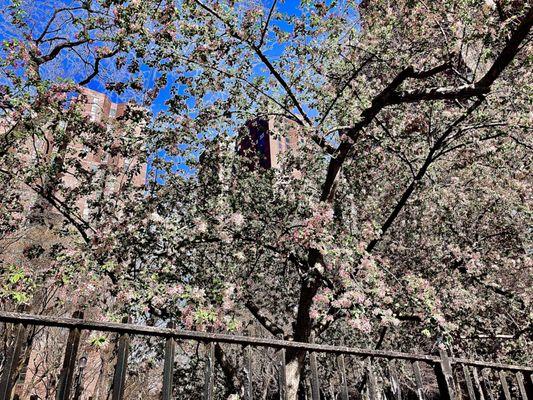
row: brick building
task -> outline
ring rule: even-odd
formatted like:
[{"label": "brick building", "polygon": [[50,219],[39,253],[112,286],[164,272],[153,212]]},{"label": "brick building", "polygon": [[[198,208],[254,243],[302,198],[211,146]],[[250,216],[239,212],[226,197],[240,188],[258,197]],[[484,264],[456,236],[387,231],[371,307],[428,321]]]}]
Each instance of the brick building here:
[{"label": "brick building", "polygon": [[[86,98],[83,113],[93,122],[99,122],[105,124],[112,124],[119,118],[123,116],[126,108],[126,103],[115,103],[111,101],[107,95],[87,88],[83,88],[80,94]],[[123,158],[121,156],[109,157],[100,150],[96,152],[87,152],[87,155],[80,160],[83,167],[88,170],[98,170],[103,163],[117,172],[111,175],[110,180],[106,185],[106,193],[112,195],[115,191],[119,190],[121,172],[125,173],[136,164],[139,160]],[[145,185],[147,166],[145,162],[140,169],[140,173],[136,174],[131,183],[135,186],[141,188]],[[89,209],[88,204],[89,198],[83,198],[78,201],[78,207],[81,215],[87,216]],[[75,187],[77,183],[74,176],[67,173],[63,179],[66,186]],[[71,145],[74,149],[83,150],[83,145],[74,141]],[[120,129],[117,134],[121,134]]]},{"label": "brick building", "polygon": [[[20,240],[6,248],[0,259],[0,266],[11,264],[30,265],[34,269],[47,268],[49,261],[48,255],[29,261],[25,258],[25,250],[30,246],[38,246],[46,250],[43,254],[49,254],[54,243],[73,240],[69,237],[64,238],[57,236],[53,226],[57,220],[61,220],[60,214],[28,186],[21,184],[19,190],[24,203],[25,224]],[[140,161],[136,159],[128,159],[121,156],[108,156],[109,152],[102,149],[88,149],[78,140],[74,139],[68,142],[68,153],[71,158],[79,154],[79,163],[85,171],[95,171],[95,177],[106,177],[104,195],[111,197],[124,185],[133,185],[140,191],[144,190],[147,166],[144,162],[130,181],[124,178],[129,169],[137,165]],[[56,363],[62,355],[53,354],[59,358],[50,361],[48,349],[55,340],[60,342],[65,339],[55,334],[46,334],[33,341],[30,346],[15,387],[15,394],[23,400],[33,395],[43,399],[52,396],[51,390],[57,386]],[[83,87],[81,93],[83,103],[81,112],[93,122],[100,123],[109,128],[121,122],[116,120],[125,114],[126,103],[114,103],[104,94]],[[38,160],[45,165],[59,151],[51,136],[45,133],[43,138],[32,135],[22,148],[12,149],[26,166],[30,166]],[[80,348],[80,353],[85,352],[88,359],[84,382],[87,393],[99,393],[108,383],[108,371],[101,366],[100,358],[102,354]],[[88,217],[91,210],[89,205],[91,200],[102,192],[79,196],[76,201],[76,213],[84,218]],[[76,189],[80,184],[74,173],[68,166],[65,172],[61,173],[59,180],[67,194],[69,188]],[[31,306],[33,312],[43,312],[44,306],[36,296]],[[65,311],[77,307],[78,298],[72,296],[64,307]],[[1,120],[0,132],[9,128],[8,120]],[[112,129],[118,141],[122,132],[118,129]],[[47,370],[47,381],[38,379]],[[34,221],[32,215],[36,217],[35,221],[47,220],[46,224]],[[56,191],[55,196],[62,198]],[[113,354],[106,354],[110,359]],[[113,172],[106,175],[104,171]],[[105,398],[103,394],[97,398]]]},{"label": "brick building", "polygon": [[299,137],[295,128],[286,122],[282,122],[279,118],[272,118],[268,119],[262,118],[258,118],[247,121],[245,128],[241,134],[241,139],[238,144],[238,150],[239,154],[249,156],[258,156],[260,166],[267,169],[280,167],[280,160],[283,153],[290,149],[296,149],[298,144]]}]

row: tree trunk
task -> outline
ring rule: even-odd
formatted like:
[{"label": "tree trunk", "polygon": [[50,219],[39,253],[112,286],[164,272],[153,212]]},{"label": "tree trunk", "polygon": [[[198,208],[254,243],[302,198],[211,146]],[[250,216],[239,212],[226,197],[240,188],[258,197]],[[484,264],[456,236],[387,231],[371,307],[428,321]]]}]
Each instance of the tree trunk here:
[{"label": "tree trunk", "polygon": [[299,356],[288,362],[286,366],[287,397],[287,400],[298,400],[298,389],[300,385],[300,381],[302,377],[302,374],[304,366],[305,356],[304,352],[303,356]]},{"label": "tree trunk", "polygon": [[[296,321],[293,331],[294,340],[300,342],[310,342],[312,331],[313,320],[310,315],[313,299],[321,286],[321,280],[314,270],[317,264],[323,264],[322,254],[316,249],[310,249],[307,262],[308,266],[308,273],[301,284]],[[287,400],[297,400],[298,396],[298,390],[302,376],[303,369],[305,364],[306,352],[300,350],[288,349],[287,354],[286,376],[287,380]]]}]

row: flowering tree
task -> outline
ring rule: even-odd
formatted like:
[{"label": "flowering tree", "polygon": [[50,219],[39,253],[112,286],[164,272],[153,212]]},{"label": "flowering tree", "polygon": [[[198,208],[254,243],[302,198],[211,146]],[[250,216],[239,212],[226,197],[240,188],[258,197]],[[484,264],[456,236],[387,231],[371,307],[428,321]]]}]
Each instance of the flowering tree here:
[{"label": "flowering tree", "polygon": [[[138,0],[94,3],[97,24],[83,3],[84,16],[65,23],[72,30],[110,29],[104,36],[87,32],[87,53],[92,67],[88,77],[70,76],[81,85],[98,76],[101,59],[113,61],[101,79],[108,89],[132,95],[161,109],[144,131],[133,131],[138,119],[131,118],[132,132],[154,151],[152,170],[157,174],[144,197],[107,212],[95,223],[82,226],[66,212],[63,216],[85,241],[69,249],[68,262],[86,269],[120,299],[107,307],[136,304],[135,311],[144,318],[174,319],[189,329],[240,331],[255,326],[276,337],[306,342],[311,340],[430,351],[435,344],[457,351],[520,359],[531,344],[526,334],[531,328],[531,305],[527,290],[531,283],[528,235],[530,142],[529,136],[530,33],[533,12],[527,2],[472,1],[322,2],[302,1],[294,12],[281,3],[185,0],[179,2]],[[245,122],[259,118],[274,119],[274,134],[282,136],[295,131],[301,139],[297,150],[285,153],[279,169],[251,168],[250,157],[234,151]],[[6,68],[4,107],[8,116],[20,104],[34,113],[41,80],[31,80],[41,67],[31,55],[36,35],[29,33],[6,48],[14,54]],[[289,398],[296,397],[306,353],[294,351],[287,353]],[[13,7],[12,23],[24,33],[31,13],[21,3]],[[56,56],[76,54],[75,40],[60,41]],[[478,341],[477,335],[512,334],[513,341]],[[1,225],[18,230],[19,224],[7,215]],[[98,136],[81,124],[78,135]],[[60,118],[71,114],[58,105]],[[14,140],[6,134],[5,141],[11,149]],[[54,73],[46,81],[58,84]],[[175,158],[183,161],[177,172]],[[107,204],[104,197],[94,205]]]}]

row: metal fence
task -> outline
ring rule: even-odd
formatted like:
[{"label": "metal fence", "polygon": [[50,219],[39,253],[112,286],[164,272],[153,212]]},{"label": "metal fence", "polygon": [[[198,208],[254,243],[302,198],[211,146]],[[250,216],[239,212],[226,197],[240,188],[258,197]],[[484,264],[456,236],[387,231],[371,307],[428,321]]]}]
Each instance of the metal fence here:
[{"label": "metal fence", "polygon": [[[182,383],[174,375],[176,344],[181,341],[193,341],[206,347],[206,358],[202,397],[206,400],[217,399],[215,377],[218,366],[215,357],[215,345],[233,345],[241,347],[244,355],[242,369],[244,380],[241,395],[246,399],[254,399],[254,371],[252,367],[252,350],[269,349],[275,352],[276,389],[275,398],[287,399],[286,352],[296,352],[306,355],[306,370],[309,376],[310,388],[298,398],[317,400],[333,398],[345,400],[359,397],[364,387],[364,398],[371,400],[389,398],[397,400],[412,398],[420,400],[430,400],[424,388],[424,379],[428,379],[428,370],[436,382],[437,389],[431,398],[451,400],[462,399],[479,400],[514,399],[533,400],[533,367],[501,364],[451,357],[444,351],[440,351],[438,356],[285,341],[265,338],[177,330],[171,325],[166,328],[135,325],[128,323],[112,323],[83,320],[81,313],[77,313],[71,318],[64,318],[5,312],[0,312],[0,322],[11,324],[11,342],[4,357],[0,383],[0,400],[11,400],[15,383],[19,374],[22,355],[28,329],[32,326],[62,328],[68,330],[68,336],[64,350],[64,356],[55,395],[56,400],[80,399],[80,385],[75,385],[75,372],[80,363],[78,356],[81,334],[85,331],[111,332],[118,335],[117,354],[110,394],[113,400],[124,399],[131,336],[160,337],[164,343],[164,353],[161,398],[165,400],[173,399],[173,388]],[[326,381],[319,373],[320,359],[326,356],[335,356],[335,373],[337,387],[327,393],[321,385],[326,385]],[[409,394],[404,391],[395,364],[399,362],[408,365],[415,388]],[[354,359],[358,360],[363,370],[356,394],[348,373],[355,367]],[[376,378],[376,369],[383,364],[387,365],[387,390],[385,395],[385,382]]]}]

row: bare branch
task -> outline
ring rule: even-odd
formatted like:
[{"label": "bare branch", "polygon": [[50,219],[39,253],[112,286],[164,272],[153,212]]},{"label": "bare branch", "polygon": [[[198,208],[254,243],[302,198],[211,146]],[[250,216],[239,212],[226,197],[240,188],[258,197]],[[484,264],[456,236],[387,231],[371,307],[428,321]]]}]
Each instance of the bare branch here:
[{"label": "bare branch", "polygon": [[118,54],[119,50],[118,48],[103,56],[100,56],[95,59],[94,63],[93,70],[86,78],[79,82],[79,86],[83,86],[89,83],[92,79],[98,75],[100,63],[102,60],[110,58]]},{"label": "bare branch", "polygon": [[47,55],[40,57],[36,57],[36,63],[39,65],[43,64],[54,59],[62,50],[76,47],[90,42],[90,39],[81,39],[81,40],[62,43],[53,48]]},{"label": "bare branch", "polygon": [[265,37],[268,30],[269,24],[278,0],[274,0],[274,1],[269,11],[265,25],[262,31],[258,47],[261,48],[264,42]]}]

